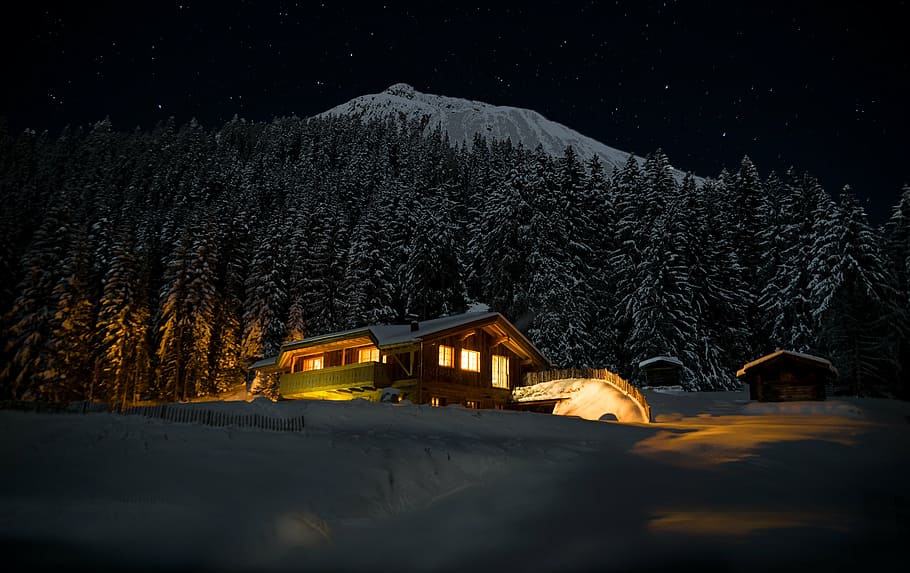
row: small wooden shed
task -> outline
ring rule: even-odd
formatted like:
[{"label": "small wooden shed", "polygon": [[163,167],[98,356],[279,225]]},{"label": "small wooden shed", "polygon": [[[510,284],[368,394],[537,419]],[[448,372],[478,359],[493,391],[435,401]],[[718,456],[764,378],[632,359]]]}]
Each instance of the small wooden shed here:
[{"label": "small wooden shed", "polygon": [[639,369],[644,376],[648,386],[674,386],[680,384],[681,373],[683,366],[682,362],[677,358],[669,356],[656,356],[639,362]]},{"label": "small wooden shed", "polygon": [[825,389],[827,383],[837,378],[837,371],[828,360],[813,355],[783,350],[779,350],[744,365],[737,373],[737,377],[750,385],[750,399],[765,402],[797,401],[808,400],[824,400],[826,396]]}]

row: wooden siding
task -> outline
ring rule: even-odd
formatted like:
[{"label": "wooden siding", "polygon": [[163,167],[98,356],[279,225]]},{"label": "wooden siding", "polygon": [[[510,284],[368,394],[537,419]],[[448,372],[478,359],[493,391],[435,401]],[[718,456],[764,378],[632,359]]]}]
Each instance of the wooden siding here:
[{"label": "wooden siding", "polygon": [[782,356],[776,360],[750,368],[744,379],[750,386],[750,399],[767,402],[824,400],[826,398],[825,385],[831,376],[830,371],[825,367],[820,367],[797,360],[792,360]]},{"label": "wooden siding", "polygon": [[[469,401],[478,402],[481,408],[501,407],[511,400],[511,389],[520,383],[522,373],[521,358],[503,345],[497,343],[501,338],[492,335],[481,328],[472,328],[446,336],[424,341],[420,355],[420,378],[419,401],[423,403],[429,403],[432,397],[443,398],[446,404],[465,404]],[[493,354],[509,357],[509,388],[492,387],[492,358]],[[479,372],[461,369],[461,353],[463,349],[479,352]],[[439,345],[451,346],[454,350],[452,367],[439,365]]]}]

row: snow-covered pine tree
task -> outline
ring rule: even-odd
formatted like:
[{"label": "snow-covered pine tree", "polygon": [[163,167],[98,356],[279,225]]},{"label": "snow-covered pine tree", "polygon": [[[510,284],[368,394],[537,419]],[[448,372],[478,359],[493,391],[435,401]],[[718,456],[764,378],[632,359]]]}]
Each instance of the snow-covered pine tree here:
[{"label": "snow-covered pine tree", "polygon": [[395,288],[395,274],[391,259],[391,239],[385,225],[392,215],[388,209],[390,205],[388,195],[380,190],[366,209],[352,233],[350,250],[346,260],[348,264],[342,285],[343,297],[347,303],[346,327],[353,328],[373,324],[393,323],[397,319],[392,299]]},{"label": "snow-covered pine tree", "polygon": [[504,181],[487,196],[480,214],[479,230],[474,239],[475,271],[479,273],[483,299],[493,309],[502,313],[520,328],[527,328],[528,318],[524,290],[528,269],[528,257],[530,253],[530,233],[528,225],[531,217],[530,197],[532,193],[529,160],[514,161]]},{"label": "snow-covered pine tree", "polygon": [[566,365],[592,366],[593,343],[589,333],[592,326],[593,291],[591,280],[593,273],[590,263],[594,233],[589,215],[593,204],[584,184],[585,172],[572,147],[568,147],[561,158],[555,163],[539,148],[535,151],[535,171],[532,178],[531,213],[529,236],[531,247],[528,262],[528,306],[533,319],[528,329],[529,336],[554,363]]},{"label": "snow-covered pine tree", "polygon": [[692,293],[685,254],[684,219],[677,206],[671,204],[665,207],[654,223],[652,235],[643,249],[640,263],[636,266],[632,280],[635,288],[619,301],[631,327],[626,343],[632,362],[632,379],[641,383],[638,362],[658,355],[676,356],[684,365],[683,385],[688,389],[698,389],[698,356],[694,349],[698,339],[696,310],[693,306]]},{"label": "snow-covered pine tree", "polygon": [[96,370],[98,376],[94,398],[125,406],[136,401],[146,393],[151,373],[149,338],[150,312],[140,269],[129,230],[121,227],[114,237],[109,267],[105,278],[97,325],[100,337]]},{"label": "snow-covered pine tree", "polygon": [[706,182],[701,188],[697,187],[692,177],[687,175],[682,183],[676,208],[683,218],[679,225],[674,242],[686,264],[693,317],[694,338],[686,352],[692,362],[687,365],[693,375],[692,385],[699,390],[722,390],[737,387],[735,373],[742,360],[738,352],[746,335],[744,326],[741,322],[743,292],[746,288],[740,272],[736,255],[729,247],[720,228],[722,213],[717,207],[716,195],[717,189],[712,182]]},{"label": "snow-covered pine tree", "polygon": [[643,191],[642,174],[636,158],[630,155],[623,168],[615,171],[612,177],[612,186],[615,194],[614,205],[615,221],[613,226],[614,242],[612,251],[606,254],[611,273],[610,280],[613,286],[613,303],[610,323],[618,344],[611,349],[615,357],[614,366],[619,374],[626,378],[632,377],[633,358],[626,343],[632,328],[632,316],[627,313],[627,308],[620,303],[633,296],[637,288],[636,270],[641,263],[646,245],[640,235],[641,216],[639,212]]},{"label": "snow-covered pine tree", "polygon": [[456,229],[450,218],[452,208],[444,190],[438,189],[426,194],[415,206],[415,224],[409,246],[405,274],[405,285],[407,296],[407,314],[415,314],[422,320],[463,312],[465,308],[466,291],[462,276],[455,236]]},{"label": "snow-covered pine tree", "polygon": [[182,232],[166,266],[166,283],[161,295],[158,350],[159,374],[159,392],[176,400],[186,400],[212,392],[212,366],[211,346],[216,311],[218,304],[216,272],[219,254],[214,228],[205,212],[197,215],[201,220]]},{"label": "snow-covered pine tree", "polygon": [[287,270],[284,253],[287,246],[282,227],[273,223],[266,223],[254,233],[255,239],[249,272],[245,284],[246,297],[244,301],[242,350],[240,355],[246,364],[262,358],[276,355],[287,332],[285,321],[288,307],[288,286],[286,282]]},{"label": "snow-covered pine tree", "polygon": [[813,303],[813,314],[819,327],[819,347],[839,370],[841,384],[851,393],[861,395],[877,395],[887,391],[886,384],[888,372],[894,367],[891,353],[887,347],[886,325],[889,318],[891,294],[888,290],[892,284],[881,249],[881,239],[877,231],[869,224],[863,208],[857,201],[847,186],[842,192],[834,224],[829,226],[827,232],[817,237],[810,269],[813,279],[810,288]]},{"label": "snow-covered pine tree", "polygon": [[895,386],[897,395],[905,399],[910,398],[910,186],[906,184],[886,226],[886,237],[885,248],[888,266],[895,281],[895,296],[894,311],[889,326],[893,346],[895,350],[898,367],[895,378]]},{"label": "snow-covered pine tree", "polygon": [[588,333],[592,347],[591,352],[591,362],[598,366],[605,366],[616,372],[619,359],[616,350],[621,344],[614,320],[616,301],[614,270],[610,263],[610,256],[618,249],[616,192],[604,171],[602,163],[595,154],[587,163],[587,176],[584,183],[590,203],[589,210],[592,236],[590,242],[591,255],[587,260],[590,270],[588,281],[590,289],[591,300],[588,305],[589,321]]},{"label": "snow-covered pine tree", "polygon": [[760,310],[757,302],[761,287],[760,273],[762,266],[761,236],[767,222],[763,220],[765,193],[764,187],[757,169],[748,157],[743,157],[738,173],[724,181],[728,195],[727,210],[729,217],[727,223],[733,248],[736,253],[741,267],[746,276],[755,278],[746,282],[743,320],[748,332],[745,351],[751,356],[761,355],[764,344],[760,338],[761,328]]},{"label": "snow-covered pine tree", "polygon": [[250,222],[245,203],[237,197],[221,196],[212,222],[215,226],[216,240],[219,250],[217,277],[219,286],[214,317],[212,340],[213,372],[210,390],[216,393],[223,393],[240,387],[246,380],[246,367],[241,356],[243,300],[245,281],[249,265],[248,242],[250,238],[249,226]]},{"label": "snow-covered pine tree", "polygon": [[311,212],[306,214],[307,243],[308,247],[298,259],[300,282],[296,283],[290,292],[292,296],[302,296],[304,301],[304,311],[307,322],[307,335],[312,336],[337,331],[343,323],[346,311],[346,303],[342,297],[342,283],[346,266],[346,257],[348,249],[348,232],[344,216],[339,205],[332,203],[329,198],[324,197],[317,200]]},{"label": "snow-covered pine tree", "polygon": [[815,350],[817,345],[817,329],[810,289],[813,278],[810,268],[817,255],[815,251],[819,237],[831,232],[837,210],[833,200],[810,175],[798,176],[790,169],[781,183],[782,187],[778,195],[780,201],[776,206],[769,203],[766,215],[769,222],[761,237],[762,245],[768,259],[760,275],[764,277],[758,301],[763,319],[763,332],[769,337],[765,351],[780,349],[808,352]]},{"label": "snow-covered pine tree", "polygon": [[92,259],[87,230],[77,226],[72,233],[69,251],[63,263],[63,276],[54,289],[53,297],[56,303],[50,338],[51,352],[48,367],[41,373],[42,381],[39,394],[41,398],[56,401],[67,401],[85,398],[101,398],[90,394],[95,382],[96,333],[97,301],[93,295],[91,284]]},{"label": "snow-covered pine tree", "polygon": [[39,398],[41,384],[47,370],[52,368],[53,341],[51,337],[54,317],[57,310],[57,298],[54,290],[63,278],[63,257],[70,247],[72,222],[66,196],[50,206],[29,248],[23,256],[22,262],[23,276],[17,288],[18,295],[4,321],[6,348],[13,358],[0,371],[4,394],[16,398]]}]

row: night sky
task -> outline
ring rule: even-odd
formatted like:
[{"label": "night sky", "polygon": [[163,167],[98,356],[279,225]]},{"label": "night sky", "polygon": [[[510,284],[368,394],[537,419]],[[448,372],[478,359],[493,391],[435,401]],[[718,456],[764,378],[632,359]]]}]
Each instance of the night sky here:
[{"label": "night sky", "polygon": [[197,3],[187,2],[46,5],[38,1],[6,10],[2,20],[3,79],[0,110],[13,132],[26,128],[58,130],[67,124],[85,125],[109,116],[116,129],[149,128],[171,115],[182,123],[193,117],[213,128],[235,115],[259,121],[286,115],[310,116],[362,94],[379,92],[397,81],[409,83],[422,91],[532,109],[611,146],[642,155],[661,147],[677,168],[712,177],[724,166],[735,169],[743,155],[749,155],[763,174],[792,166],[816,175],[832,194],[849,183],[867,203],[874,221],[883,221],[904,182],[910,182],[907,103],[910,99],[910,11],[906,2],[878,4],[694,2],[541,3],[512,8],[374,2],[367,8],[332,2]]}]

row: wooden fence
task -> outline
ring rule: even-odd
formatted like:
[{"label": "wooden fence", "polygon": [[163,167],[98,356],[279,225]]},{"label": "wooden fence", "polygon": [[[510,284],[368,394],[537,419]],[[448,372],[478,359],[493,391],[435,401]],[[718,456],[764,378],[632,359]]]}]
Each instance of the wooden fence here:
[{"label": "wooden fence", "polygon": [[182,404],[162,404],[151,406],[130,407],[122,410],[110,408],[107,404],[84,401],[79,402],[1,401],[0,409],[5,409],[43,413],[69,413],[73,414],[104,413],[119,415],[137,415],[165,420],[174,423],[197,424],[215,427],[257,428],[263,430],[283,432],[298,432],[304,430],[304,416],[277,418],[254,413],[230,413],[197,407],[188,407]]},{"label": "wooden fence", "polygon": [[242,414],[223,412],[198,408],[188,408],[181,405],[166,404],[151,406],[143,406],[124,409],[121,413],[127,415],[140,415],[152,418],[157,418],[177,423],[193,423],[216,427],[223,427],[228,426],[246,428],[256,428],[266,430],[284,432],[295,432],[304,430],[304,416],[285,418],[279,418],[248,413]]},{"label": "wooden fence", "polygon": [[651,421],[651,412],[650,407],[646,399],[639,389],[618,375],[607,369],[577,368],[552,370],[527,373],[524,378],[524,385],[531,385],[560,380],[577,378],[586,379],[596,379],[606,381],[626,394],[641,406],[647,420]]}]

